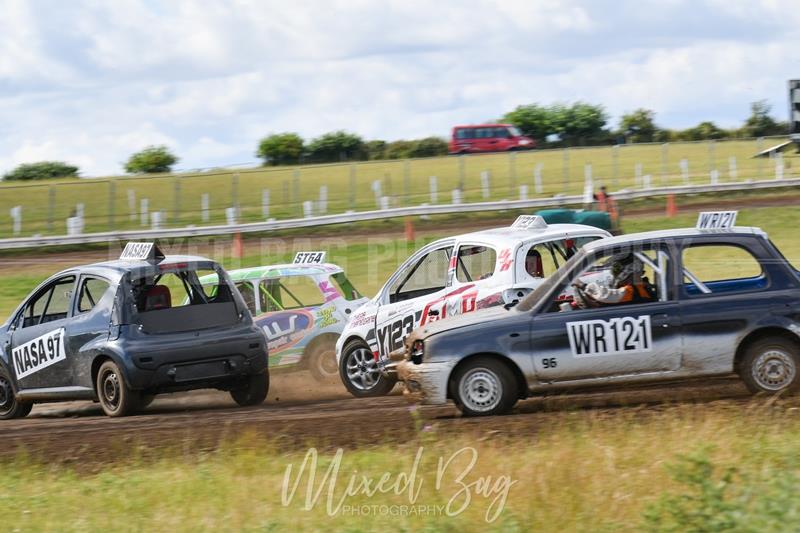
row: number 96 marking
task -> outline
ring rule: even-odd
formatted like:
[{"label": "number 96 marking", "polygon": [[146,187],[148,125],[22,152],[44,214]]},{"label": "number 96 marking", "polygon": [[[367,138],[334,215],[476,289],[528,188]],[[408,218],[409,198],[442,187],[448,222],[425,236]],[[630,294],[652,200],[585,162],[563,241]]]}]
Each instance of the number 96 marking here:
[{"label": "number 96 marking", "polygon": [[544,358],[541,360],[542,366],[546,369],[550,369],[558,367],[557,363],[557,359],[553,357],[550,358]]}]

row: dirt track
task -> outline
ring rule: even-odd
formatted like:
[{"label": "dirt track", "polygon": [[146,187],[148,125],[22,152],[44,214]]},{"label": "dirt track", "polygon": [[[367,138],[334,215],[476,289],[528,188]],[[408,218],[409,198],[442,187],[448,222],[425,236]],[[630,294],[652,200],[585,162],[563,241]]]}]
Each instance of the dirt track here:
[{"label": "dirt track", "polygon": [[[254,408],[237,408],[226,394],[213,392],[190,393],[158,398],[143,415],[120,419],[105,418],[96,404],[88,403],[38,405],[28,419],[0,422],[0,431],[4,444],[0,449],[0,457],[23,453],[61,463],[73,463],[85,468],[130,456],[158,458],[168,448],[182,454],[192,454],[215,449],[222,444],[239,439],[262,445],[266,439],[281,449],[304,448],[310,444],[320,447],[351,447],[389,440],[403,442],[414,438],[421,427],[436,432],[439,436],[457,433],[482,438],[500,435],[533,436],[543,427],[562,424],[571,412],[582,411],[604,416],[628,413],[645,416],[674,406],[675,402],[685,404],[719,402],[744,407],[751,401],[740,382],[722,381],[703,384],[683,384],[614,392],[597,392],[536,398],[520,402],[511,416],[471,419],[461,417],[454,407],[426,407],[415,412],[399,393],[378,399],[354,399],[337,387],[309,390],[297,389],[298,383],[308,381],[297,376],[278,376],[267,404]],[[315,399],[301,399],[304,394],[311,394]]]}]

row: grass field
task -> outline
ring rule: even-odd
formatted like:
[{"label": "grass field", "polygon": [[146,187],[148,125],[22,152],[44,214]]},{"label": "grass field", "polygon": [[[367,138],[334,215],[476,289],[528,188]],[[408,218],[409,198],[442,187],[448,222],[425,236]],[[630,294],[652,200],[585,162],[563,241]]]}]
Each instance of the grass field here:
[{"label": "grass field", "polygon": [[[582,193],[586,165],[591,164],[595,185],[605,184],[612,190],[637,186],[636,169],[639,164],[642,176],[649,175],[652,186],[708,183],[710,170],[718,169],[720,182],[750,179],[768,179],[775,176],[774,161],[751,158],[759,150],[778,143],[781,139],[773,138],[760,142],[754,140],[630,145],[611,147],[581,148],[396,161],[387,161],[241,170],[216,170],[204,173],[58,181],[21,185],[3,183],[0,187],[0,238],[12,235],[11,206],[22,206],[22,235],[66,233],[66,218],[75,212],[78,203],[84,204],[86,232],[142,228],[139,212],[141,199],[148,199],[150,212],[163,211],[166,218],[164,226],[176,226],[226,223],[225,209],[239,203],[242,221],[262,221],[262,191],[269,190],[271,218],[303,217],[303,201],[318,201],[320,186],[328,187],[327,213],[378,208],[373,182],[380,182],[380,194],[391,197],[394,206],[451,202],[451,191],[463,184],[463,202],[484,200],[481,182],[481,172],[488,171],[490,178],[489,200],[519,198],[519,185],[528,185],[528,197]],[[784,176],[795,175],[798,156],[786,153]],[[201,195],[209,194],[209,221],[202,220]],[[434,203],[430,195],[429,176],[437,176],[438,197]],[[543,190],[536,192],[534,174],[539,165]],[[688,181],[684,180],[680,166],[681,159],[688,160]],[[731,173],[730,159],[735,157],[736,171]]]},{"label": "grass field", "polygon": [[[420,429],[417,438],[402,444],[387,442],[343,451],[336,474],[323,479],[336,457],[335,447],[320,448],[315,481],[298,473],[307,450],[279,450],[271,441],[243,438],[208,454],[182,448],[180,440],[157,461],[135,459],[136,442],[124,444],[135,456],[93,472],[25,457],[0,465],[0,523],[16,531],[154,531],[240,530],[245,531],[560,531],[794,531],[800,511],[795,489],[800,479],[800,410],[796,398],[776,402],[756,399],[746,403],[724,400],[708,403],[667,405],[657,408],[561,411],[533,434],[468,434],[439,436],[435,427]],[[385,475],[383,490],[368,495],[359,481],[371,480],[373,492]],[[291,499],[281,491],[287,480],[298,487]],[[412,490],[402,483],[416,471]],[[422,446],[418,469],[413,465]],[[286,466],[294,468],[287,479]]]}]

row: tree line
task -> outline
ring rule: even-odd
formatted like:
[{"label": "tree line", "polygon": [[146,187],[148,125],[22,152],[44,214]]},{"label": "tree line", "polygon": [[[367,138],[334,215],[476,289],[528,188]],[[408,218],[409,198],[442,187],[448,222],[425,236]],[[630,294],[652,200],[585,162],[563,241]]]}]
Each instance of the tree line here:
[{"label": "tree line", "polygon": [[[751,103],[749,116],[739,128],[724,129],[709,121],[704,121],[693,127],[682,130],[663,128],[657,124],[655,111],[642,108],[623,114],[616,128],[609,126],[609,116],[602,105],[579,102],[544,105],[536,103],[519,106],[496,120],[486,121],[514,124],[523,134],[535,139],[539,148],[610,145],[627,143],[693,141],[733,138],[747,138],[786,134],[789,124],[776,120],[771,114],[771,108],[765,100]],[[339,130],[324,134],[307,142],[299,134],[292,132],[275,133],[266,136],[259,141],[255,155],[261,159],[264,166],[273,166],[351,161],[383,160],[441,156],[448,154],[448,141],[437,136],[388,142],[383,140],[366,140],[355,133]],[[127,173],[134,174],[171,172],[178,159],[166,146],[150,146],[131,155],[123,166]],[[3,180],[36,180],[79,176],[79,167],[56,161],[46,161],[21,165],[3,176]]]}]

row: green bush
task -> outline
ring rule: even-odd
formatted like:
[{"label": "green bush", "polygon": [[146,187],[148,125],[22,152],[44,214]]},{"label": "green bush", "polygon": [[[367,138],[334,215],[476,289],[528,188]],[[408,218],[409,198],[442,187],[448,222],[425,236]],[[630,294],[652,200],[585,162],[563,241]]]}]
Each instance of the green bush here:
[{"label": "green bush", "polygon": [[125,171],[129,173],[139,174],[146,173],[163,173],[170,172],[174,164],[178,162],[178,158],[169,151],[168,147],[163,146],[150,146],[130,156],[124,167]]},{"label": "green bush", "polygon": [[8,181],[19,180],[37,180],[70,177],[78,177],[79,168],[62,162],[54,161],[46,161],[19,165],[17,168],[3,175],[3,179]]},{"label": "green bush", "polygon": [[286,165],[299,163],[304,149],[304,141],[298,134],[287,132],[288,133],[273,134],[264,138],[260,141],[256,156],[264,160],[264,165]]}]

